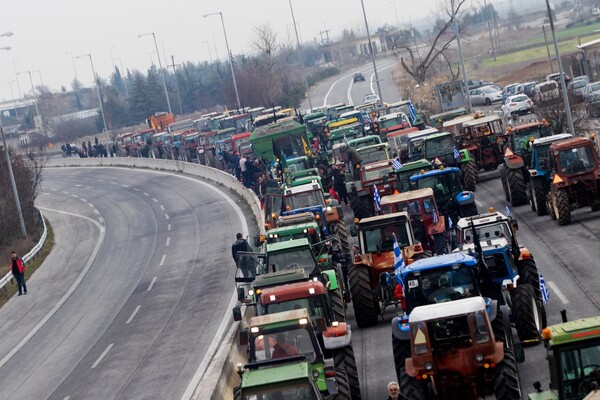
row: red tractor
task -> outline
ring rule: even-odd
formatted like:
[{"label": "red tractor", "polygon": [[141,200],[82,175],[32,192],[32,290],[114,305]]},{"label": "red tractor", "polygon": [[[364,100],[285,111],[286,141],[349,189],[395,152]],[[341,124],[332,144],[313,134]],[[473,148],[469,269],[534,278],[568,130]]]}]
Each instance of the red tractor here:
[{"label": "red tractor", "polygon": [[498,140],[504,133],[501,120],[499,116],[484,116],[486,117],[477,118],[463,123],[462,127],[462,131],[458,139],[461,147],[469,151],[471,158],[475,159],[477,170],[491,171],[495,170],[504,161],[498,144]]},{"label": "red tractor", "polygon": [[392,160],[384,160],[363,165],[360,168],[360,181],[353,182],[349,191],[350,197],[350,203],[355,216],[360,219],[375,215],[374,196],[376,186],[380,197],[394,193],[397,179],[394,169]]}]

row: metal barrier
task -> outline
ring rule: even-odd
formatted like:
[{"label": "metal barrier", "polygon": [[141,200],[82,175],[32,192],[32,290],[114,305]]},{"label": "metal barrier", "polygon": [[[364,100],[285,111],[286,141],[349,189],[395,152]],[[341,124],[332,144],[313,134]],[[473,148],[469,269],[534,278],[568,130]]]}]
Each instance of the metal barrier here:
[{"label": "metal barrier", "polygon": [[[37,244],[33,247],[34,248],[22,257],[23,263],[25,264],[36,258],[35,257],[44,245],[47,237],[47,227],[43,215],[39,209],[38,210],[42,222],[43,228],[43,232]],[[13,277],[12,273],[10,270],[0,281],[0,289],[5,287],[10,281]]]}]

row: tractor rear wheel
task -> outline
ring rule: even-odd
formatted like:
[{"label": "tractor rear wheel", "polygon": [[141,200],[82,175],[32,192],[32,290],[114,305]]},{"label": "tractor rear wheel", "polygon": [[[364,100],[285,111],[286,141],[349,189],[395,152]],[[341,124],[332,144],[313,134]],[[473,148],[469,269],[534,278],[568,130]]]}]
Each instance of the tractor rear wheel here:
[{"label": "tractor rear wheel", "polygon": [[504,165],[501,165],[499,169],[500,171],[500,178],[503,190],[505,196],[505,200],[508,202],[510,201],[509,188],[508,190],[506,175],[506,169]]},{"label": "tractor rear wheel", "polygon": [[475,202],[468,204],[459,206],[459,213],[461,218],[478,215],[479,214],[477,206]]},{"label": "tractor rear wheel", "polygon": [[497,400],[519,400],[522,398],[521,387],[513,350],[511,349],[504,349],[504,358],[497,366],[494,372],[494,393]]},{"label": "tractor rear wheel", "polygon": [[529,284],[520,284],[516,289],[511,292],[512,302],[512,311],[518,336],[521,342],[539,342],[542,328],[541,313],[539,309],[538,304],[533,287]]},{"label": "tractor rear wheel", "polygon": [[362,197],[357,194],[350,194],[350,205],[355,217],[355,218],[362,219],[371,216],[370,209]]},{"label": "tractor rear wheel", "polygon": [[527,284],[531,285],[534,290],[537,301],[542,299],[540,285],[540,281],[539,274],[535,260],[532,258],[528,259],[524,259],[519,261],[518,266],[518,272],[520,277],[519,282],[521,284]]},{"label": "tractor rear wheel", "polygon": [[363,265],[354,265],[349,268],[350,289],[352,296],[352,301],[356,320],[358,327],[362,328],[376,325],[378,322],[378,307],[374,304],[379,301],[374,298],[372,293],[368,267]]},{"label": "tractor rear wheel", "polygon": [[241,387],[239,386],[233,388],[233,399],[236,400],[241,400]]},{"label": "tractor rear wheel", "polygon": [[[344,302],[342,294],[342,290],[341,281],[339,281],[340,287],[337,289],[328,291],[329,295],[332,305],[332,310],[334,314],[335,320],[341,322],[345,322],[346,318]],[[344,279],[341,276],[340,279]]]},{"label": "tractor rear wheel", "polygon": [[544,188],[544,182],[540,179],[533,179],[531,186],[531,193],[532,201],[535,207],[534,211],[536,211],[538,216],[542,216],[548,213],[546,201],[546,194]]},{"label": "tractor rear wheel", "polygon": [[569,201],[568,194],[565,189],[558,189],[553,192],[553,202],[555,215],[558,220],[558,225],[566,225],[570,224],[571,220],[571,216],[570,205]]},{"label": "tractor rear wheel", "polygon": [[[340,242],[341,248],[346,257],[347,260],[351,260],[352,255],[349,241],[348,236],[348,232],[345,221],[343,219],[339,219],[339,220],[330,224],[330,231],[331,235],[337,236]],[[343,283],[343,276],[339,276],[342,280]]]},{"label": "tractor rear wheel", "polygon": [[498,304],[497,308],[496,317],[491,321],[492,329],[496,342],[500,341],[504,343],[504,349],[512,348],[513,344],[512,335],[512,329],[509,323],[505,323],[502,309]]},{"label": "tractor rear wheel", "polygon": [[401,388],[401,392],[404,397],[408,399],[415,400],[425,400],[429,399],[429,391],[427,387],[427,381],[420,381],[415,378],[410,376],[403,372],[403,375],[399,379],[399,384]]},{"label": "tractor rear wheel", "polygon": [[470,191],[476,191],[477,173],[477,168],[475,160],[471,158],[467,163],[462,164],[462,169],[464,184],[464,189]]},{"label": "tractor rear wheel", "polygon": [[507,185],[509,193],[510,201],[513,206],[519,206],[527,203],[526,188],[523,175],[521,171],[512,169],[507,169],[506,171]]},{"label": "tractor rear wheel", "polygon": [[434,235],[434,239],[435,253],[437,255],[447,254],[448,252],[448,242],[446,232]]},{"label": "tractor rear wheel", "polygon": [[337,369],[336,367],[335,376],[337,385],[338,393],[334,398],[338,400],[346,400],[351,399],[351,395],[347,372],[343,369]]},{"label": "tractor rear wheel", "polygon": [[359,381],[355,357],[352,346],[345,346],[335,350],[333,355],[335,368],[345,370],[347,377],[351,394],[351,400],[361,400],[360,382]]},{"label": "tractor rear wheel", "polygon": [[[398,382],[402,382],[402,375],[405,374],[405,360],[411,356],[410,344],[410,340],[401,340],[392,335],[392,340],[394,361]],[[404,389],[401,383],[401,389]]]}]

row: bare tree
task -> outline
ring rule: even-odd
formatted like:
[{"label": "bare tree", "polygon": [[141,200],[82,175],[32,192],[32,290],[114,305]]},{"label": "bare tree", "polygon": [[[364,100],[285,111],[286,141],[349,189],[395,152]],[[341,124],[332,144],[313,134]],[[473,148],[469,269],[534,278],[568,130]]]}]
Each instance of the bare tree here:
[{"label": "bare tree", "polygon": [[269,70],[272,69],[276,61],[277,52],[280,47],[277,38],[277,34],[269,23],[264,23],[253,28],[255,36],[252,41],[252,46],[256,49],[267,65]]},{"label": "bare tree", "polygon": [[[552,125],[554,133],[562,133],[568,130],[567,118],[562,97],[558,97],[558,98],[541,102],[537,102],[535,106],[538,116],[545,119]],[[585,111],[585,103],[576,103],[572,97],[570,100],[570,105],[574,128],[577,133],[589,130],[589,117]]]}]

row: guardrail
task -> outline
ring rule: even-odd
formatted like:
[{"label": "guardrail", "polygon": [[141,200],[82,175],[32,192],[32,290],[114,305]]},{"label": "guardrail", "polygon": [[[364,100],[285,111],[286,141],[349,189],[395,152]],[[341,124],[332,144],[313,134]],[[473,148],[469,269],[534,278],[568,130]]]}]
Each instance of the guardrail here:
[{"label": "guardrail", "polygon": [[[41,250],[45,243],[47,236],[47,227],[43,215],[39,209],[38,210],[43,226],[43,232],[37,244],[33,248],[33,249],[23,256],[22,259],[24,264],[28,263],[30,260],[34,259],[38,252]],[[13,277],[12,273],[10,270],[0,281],[0,289],[4,288]]]}]

